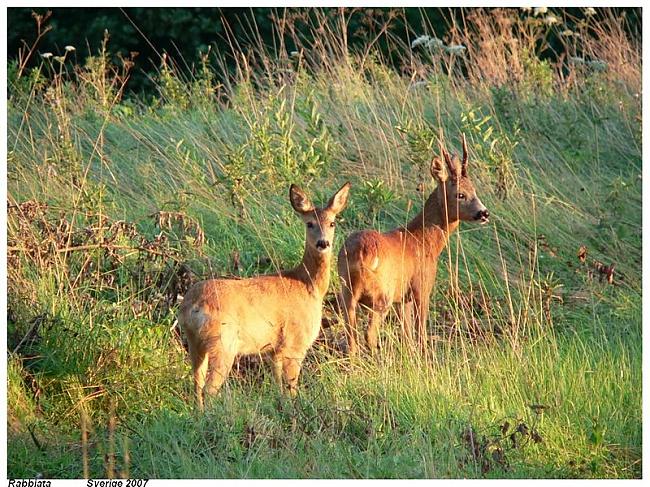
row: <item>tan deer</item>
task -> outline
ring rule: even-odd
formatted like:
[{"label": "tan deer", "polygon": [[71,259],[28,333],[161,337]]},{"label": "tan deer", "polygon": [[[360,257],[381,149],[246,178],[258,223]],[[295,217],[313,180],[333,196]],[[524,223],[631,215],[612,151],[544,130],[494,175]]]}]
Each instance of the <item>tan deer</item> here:
[{"label": "tan deer", "polygon": [[468,156],[465,137],[463,133],[463,157],[461,162],[457,155],[451,156],[441,144],[442,157],[434,157],[430,169],[432,176],[439,184],[427,199],[421,212],[406,225],[383,234],[373,230],[363,230],[348,237],[338,255],[338,271],[342,281],[342,305],[350,354],[358,353],[356,305],[361,304],[368,308],[370,315],[365,338],[372,353],[378,348],[378,328],[393,303],[401,303],[397,310],[401,316],[402,334],[410,340],[413,315],[417,328],[417,340],[422,349],[426,343],[426,328],[429,300],[437,272],[437,259],[461,220],[488,223],[489,213],[476,194],[475,189],[467,174]]},{"label": "tan deer", "polygon": [[199,408],[203,410],[204,396],[216,393],[227,377],[237,355],[270,354],[273,362],[274,376],[282,391],[284,379],[291,395],[295,395],[302,363],[308,350],[317,337],[320,329],[323,299],[329,286],[331,258],[335,228],[335,217],[347,204],[350,182],[341,187],[324,208],[315,208],[304,192],[293,184],[290,188],[290,203],[306,224],[306,242],[302,262],[293,269],[246,279],[215,279],[198,282],[189,289],[180,307],[178,320],[187,337],[193,372],[196,398]]}]

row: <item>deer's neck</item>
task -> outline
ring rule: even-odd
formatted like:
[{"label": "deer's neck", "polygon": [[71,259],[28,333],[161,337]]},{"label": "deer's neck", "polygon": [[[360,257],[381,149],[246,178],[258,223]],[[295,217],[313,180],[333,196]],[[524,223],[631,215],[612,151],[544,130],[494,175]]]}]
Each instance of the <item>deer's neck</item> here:
[{"label": "deer's neck", "polygon": [[294,270],[296,277],[305,283],[310,290],[320,299],[324,298],[329,286],[330,274],[330,268],[332,252],[322,253],[314,249],[306,243],[302,261]]},{"label": "deer's neck", "polygon": [[407,231],[418,240],[422,242],[426,248],[430,249],[430,255],[436,258],[446,245],[450,235],[457,229],[459,222],[457,219],[451,219],[448,214],[443,184],[439,184],[438,186],[426,201],[422,210],[411,220],[407,226]]}]

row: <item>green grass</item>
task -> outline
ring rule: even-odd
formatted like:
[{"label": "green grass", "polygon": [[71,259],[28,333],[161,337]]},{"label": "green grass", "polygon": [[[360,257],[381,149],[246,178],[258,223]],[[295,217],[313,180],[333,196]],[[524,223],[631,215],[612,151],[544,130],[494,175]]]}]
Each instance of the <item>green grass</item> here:
[{"label": "green grass", "polygon": [[[542,63],[509,88],[470,75],[468,80],[419,58],[427,85],[417,85],[374,58],[352,55],[294,71],[290,81],[245,68],[224,104],[166,71],[160,76],[161,95],[153,105],[119,99],[107,109],[98,102],[96,76],[66,75],[42,86],[14,78],[8,105],[8,189],[10,206],[34,200],[50,204],[42,214],[9,210],[8,349],[8,395],[8,476],[72,478],[84,475],[84,459],[92,477],[114,474],[135,477],[339,477],[640,478],[641,470],[641,171],[640,78],[612,64],[605,73],[580,71],[565,85]],[[320,202],[347,179],[352,182],[351,200],[337,229],[337,250],[345,236],[360,228],[390,229],[412,218],[433,186],[427,171],[440,129],[457,149],[461,130],[467,134],[476,189],[493,216],[490,226],[463,224],[442,256],[430,310],[431,352],[425,356],[401,346],[392,317],[381,330],[383,346],[380,356],[349,359],[321,343],[315,344],[302,372],[300,396],[294,402],[279,395],[268,366],[245,362],[203,414],[194,411],[189,361],[173,327],[176,307],[164,298],[182,262],[199,276],[229,274],[237,250],[243,276],[295,265],[303,249],[303,229],[288,203],[288,184],[296,181]],[[151,245],[168,256],[162,260],[130,249],[161,233],[168,239]],[[157,226],[151,215],[161,210],[182,213],[186,225]],[[63,248],[100,242],[114,231],[114,256],[102,248],[61,253]],[[613,284],[600,280],[592,260],[616,265]],[[108,227],[117,220],[135,223],[135,236]],[[330,342],[342,340],[341,323],[324,333]],[[602,36],[585,46],[595,53],[608,39]],[[589,251],[585,265],[576,258],[581,244]],[[205,232],[205,244],[196,240],[195,223]],[[535,91],[547,78],[555,81],[540,93]],[[284,62],[264,54],[278,70]],[[85,422],[89,441],[81,441]]]}]

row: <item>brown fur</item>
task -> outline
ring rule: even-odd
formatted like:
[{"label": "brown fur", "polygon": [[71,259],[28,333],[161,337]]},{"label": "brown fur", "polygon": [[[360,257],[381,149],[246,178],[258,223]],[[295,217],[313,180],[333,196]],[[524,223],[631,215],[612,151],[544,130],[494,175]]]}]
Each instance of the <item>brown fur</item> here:
[{"label": "brown fur", "polygon": [[236,356],[263,353],[271,354],[274,367],[274,376],[282,389],[284,379],[291,394],[295,394],[302,361],[318,334],[321,322],[322,302],[329,285],[332,241],[334,234],[334,219],[347,203],[349,183],[345,184],[332,198],[324,209],[316,209],[300,189],[292,185],[290,196],[292,205],[306,223],[306,242],[302,263],[290,270],[241,280],[217,279],[196,283],[186,294],[179,311],[179,323],[187,336],[190,359],[193,369],[196,399],[199,407],[203,408],[204,394],[215,394],[228,376]]},{"label": "brown fur", "polygon": [[359,303],[370,309],[370,319],[365,338],[372,352],[378,347],[378,328],[393,303],[400,303],[398,310],[402,317],[402,332],[409,340],[412,336],[412,313],[417,327],[417,336],[420,346],[424,348],[428,305],[437,270],[437,259],[461,220],[480,220],[485,223],[489,214],[477,196],[472,183],[467,176],[467,150],[463,135],[463,163],[442,149],[447,169],[440,158],[434,158],[431,169],[432,176],[438,181],[438,185],[428,198],[421,212],[406,225],[383,234],[369,229],[352,234],[345,242],[338,256],[338,271],[343,283],[341,299],[350,353],[354,354],[358,351],[357,340],[356,308]]}]

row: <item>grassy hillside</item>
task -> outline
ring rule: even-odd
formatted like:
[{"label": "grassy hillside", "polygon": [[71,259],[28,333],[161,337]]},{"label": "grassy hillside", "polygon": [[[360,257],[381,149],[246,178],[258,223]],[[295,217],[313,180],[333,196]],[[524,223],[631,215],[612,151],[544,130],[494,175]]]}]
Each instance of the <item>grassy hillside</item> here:
[{"label": "grassy hillside", "polygon": [[[160,95],[145,102],[120,98],[129,63],[112,65],[105,50],[78,67],[45,57],[40,71],[23,72],[11,65],[8,112],[8,476],[14,477],[303,477],[641,477],[641,47],[624,33],[621,21],[602,11],[566,34],[558,63],[539,60],[549,30],[566,27],[513,10],[472,13],[464,29],[453,30],[446,49],[423,37],[412,47],[392,39],[403,70],[394,69],[372,51],[347,52],[336,18],[328,20],[313,42],[297,53],[239,53],[239,72],[227,79],[203,64],[192,79],[179,79],[171,62],[163,63],[157,81]],[[288,202],[288,185],[295,181],[321,202],[346,180],[352,181],[351,200],[337,229],[336,251],[346,235],[360,228],[390,229],[410,220],[434,186],[427,168],[442,133],[449,147],[459,151],[461,131],[468,136],[471,170],[479,195],[492,214],[490,226],[463,224],[443,254],[430,309],[430,351],[425,356],[400,344],[394,315],[381,330],[381,354],[348,359],[339,351],[344,329],[335,318],[308,355],[296,401],[280,397],[268,366],[254,358],[241,361],[217,399],[201,415],[193,409],[190,366],[175,324],[176,296],[197,278],[233,274],[248,276],[294,265],[302,255],[304,231]],[[339,285],[333,269],[332,292]]]}]

